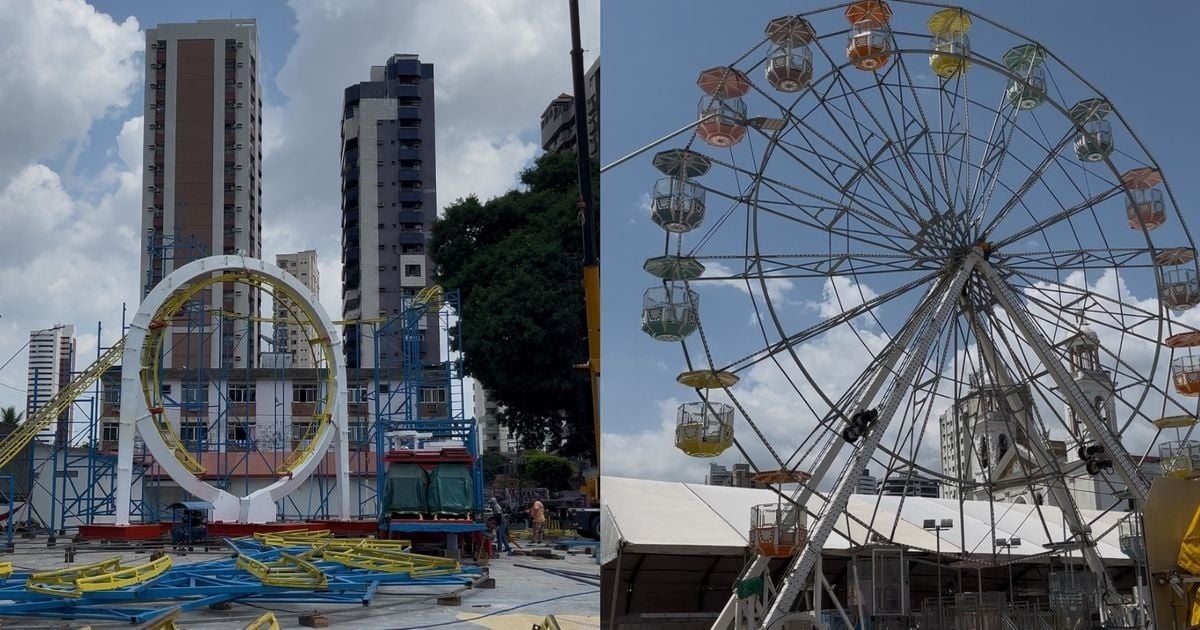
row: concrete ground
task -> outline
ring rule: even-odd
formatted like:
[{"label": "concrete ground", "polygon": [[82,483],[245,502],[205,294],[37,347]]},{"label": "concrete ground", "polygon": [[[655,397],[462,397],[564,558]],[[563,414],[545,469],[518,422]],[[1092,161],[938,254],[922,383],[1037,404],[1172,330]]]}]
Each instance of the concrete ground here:
[{"label": "concrete ground", "polygon": [[[299,614],[318,610],[328,619],[330,628],[352,628],[356,630],[396,630],[433,627],[488,628],[499,630],[528,630],[547,615],[555,615],[561,627],[574,630],[600,629],[600,595],[598,587],[542,571],[537,568],[562,570],[599,576],[599,568],[593,556],[556,551],[564,559],[546,559],[528,556],[506,556],[490,561],[489,572],[496,582],[495,589],[464,590],[459,606],[438,605],[437,600],[448,587],[382,587],[371,606],[298,604],[294,605],[271,604],[261,607],[235,603],[228,612],[204,609],[186,613],[176,621],[178,627],[192,629],[241,628],[270,609],[274,611],[282,628],[301,628]],[[0,561],[12,561],[16,570],[48,570],[64,568],[64,545],[47,550],[44,539],[18,540],[16,553],[0,555]],[[23,628],[130,628],[128,624],[100,621],[63,621],[5,617],[0,603],[0,628]],[[77,550],[75,564],[95,562],[118,555],[128,561],[145,560],[150,551],[99,550]],[[178,565],[228,556],[227,551],[172,554],[173,562]]]}]

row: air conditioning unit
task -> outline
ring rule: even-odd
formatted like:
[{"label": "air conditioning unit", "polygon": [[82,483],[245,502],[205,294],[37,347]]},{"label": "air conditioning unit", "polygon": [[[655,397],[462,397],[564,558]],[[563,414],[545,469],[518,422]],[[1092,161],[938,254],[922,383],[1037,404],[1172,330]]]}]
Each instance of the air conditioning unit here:
[{"label": "air conditioning unit", "polygon": [[[242,227],[238,227],[236,228],[235,229],[235,233],[241,233],[243,232],[243,228]],[[239,294],[240,296],[240,291]]]},{"label": "air conditioning unit", "polygon": [[147,233],[153,233],[155,232],[155,228],[153,227],[147,227],[146,230]]},{"label": "air conditioning unit", "polygon": [[151,89],[156,89],[158,88],[158,84],[156,82],[152,82],[147,86]]},{"label": "air conditioning unit", "polygon": [[242,42],[237,42],[237,48],[242,48],[244,47],[244,43]]},{"label": "air conditioning unit", "polygon": [[236,164],[234,168],[236,169],[234,170],[243,170],[244,168],[245,167],[241,164]]},{"label": "air conditioning unit", "polygon": [[239,205],[236,206],[236,211],[240,212],[243,211],[243,206]]},{"label": "air conditioning unit", "polygon": [[239,143],[237,144],[235,144],[234,147],[235,150],[242,149],[244,148],[244,145]]}]

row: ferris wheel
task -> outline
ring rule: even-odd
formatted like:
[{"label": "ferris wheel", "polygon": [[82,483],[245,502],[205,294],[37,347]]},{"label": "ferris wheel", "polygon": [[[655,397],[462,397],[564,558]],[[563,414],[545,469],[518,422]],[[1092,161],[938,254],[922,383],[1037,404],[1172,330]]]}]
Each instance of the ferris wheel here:
[{"label": "ferris wheel", "polygon": [[[678,409],[675,446],[692,457],[714,457],[735,447],[780,499],[754,509],[748,538],[759,555],[743,576],[763,575],[771,558],[790,558],[785,576],[758,604],[725,609],[717,625],[771,625],[792,609],[866,468],[935,481],[942,497],[1059,508],[1067,531],[1046,545],[1051,554],[1077,554],[1095,576],[1102,597],[1115,589],[1096,548],[1091,510],[1110,511],[1126,500],[1144,501],[1150,488],[1142,466],[1147,455],[1161,455],[1162,475],[1192,478],[1200,467],[1200,446],[1191,439],[1200,389],[1200,333],[1183,321],[1200,299],[1195,244],[1160,167],[1108,98],[1042,45],[969,10],[923,2],[863,0],[765,21],[763,38],[727,64],[699,70],[696,123],[648,146],[678,143],[655,154],[649,216],[665,233],[664,248],[643,266],[658,282],[644,293],[641,329],[656,340],[681,344],[685,367],[677,381],[697,395]],[[882,510],[865,527],[875,540],[891,540],[899,513]],[[775,384],[768,402],[761,401],[766,381]],[[1041,509],[1028,509],[1025,519],[1044,519]],[[740,289],[741,303],[728,299],[730,286]]]}]

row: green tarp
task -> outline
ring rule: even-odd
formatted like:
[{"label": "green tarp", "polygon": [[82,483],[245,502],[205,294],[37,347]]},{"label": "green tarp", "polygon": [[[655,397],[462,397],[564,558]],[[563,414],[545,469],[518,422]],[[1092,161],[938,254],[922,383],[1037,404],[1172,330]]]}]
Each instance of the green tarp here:
[{"label": "green tarp", "polygon": [[465,464],[440,464],[434,468],[429,478],[429,507],[431,512],[443,514],[464,515],[473,510],[473,483],[469,467]]},{"label": "green tarp", "polygon": [[386,511],[404,513],[425,513],[430,511],[427,500],[429,483],[426,473],[420,466],[413,464],[392,464],[387,471],[387,479],[385,491],[387,499]]}]

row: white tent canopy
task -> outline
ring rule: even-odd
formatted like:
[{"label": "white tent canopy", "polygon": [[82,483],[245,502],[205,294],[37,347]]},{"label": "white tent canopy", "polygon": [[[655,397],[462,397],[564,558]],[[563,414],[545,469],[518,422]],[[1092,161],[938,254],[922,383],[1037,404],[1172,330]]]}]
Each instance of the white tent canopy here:
[{"label": "white tent canopy", "polygon": [[[612,477],[602,478],[602,564],[615,559],[619,552],[676,555],[741,555],[747,552],[751,506],[778,501],[774,491]],[[886,538],[908,548],[934,551],[937,547],[936,533],[921,528],[925,519],[953,519],[953,527],[940,533],[942,554],[958,554],[965,549],[967,553],[991,558],[994,538],[1019,537],[1022,543],[1011,550],[1013,559],[1045,553],[1048,541],[1060,542],[1070,537],[1061,512],[1057,507],[966,500],[960,507],[958,500],[892,496],[854,495],[848,506],[852,518],[841,518],[824,548],[832,551],[848,549],[867,543],[869,530],[853,519],[870,524]],[[1132,559],[1120,550],[1116,524],[1128,513],[1080,510],[1086,522],[1090,522],[1099,553],[1104,559],[1131,563]],[[813,514],[820,511],[824,502],[813,496],[808,507]]]}]

